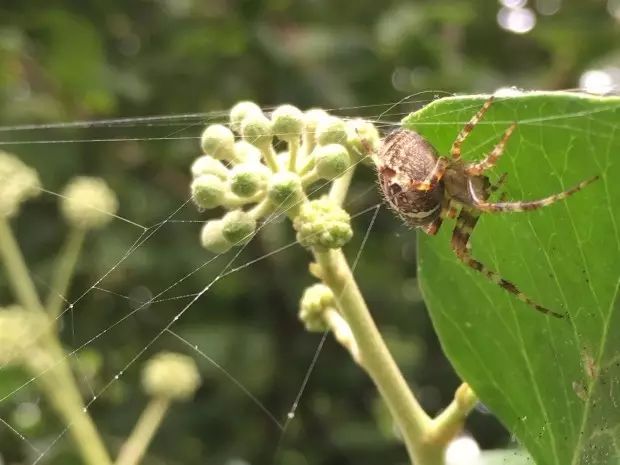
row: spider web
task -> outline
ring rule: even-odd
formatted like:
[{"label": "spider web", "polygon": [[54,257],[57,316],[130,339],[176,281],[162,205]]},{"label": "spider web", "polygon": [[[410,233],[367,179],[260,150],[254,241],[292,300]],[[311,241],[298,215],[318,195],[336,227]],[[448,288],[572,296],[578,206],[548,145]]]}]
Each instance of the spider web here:
[{"label": "spider web", "polygon": [[[74,287],[70,296],[61,296],[66,304],[58,320],[70,326],[72,347],[64,357],[76,359],[102,338],[110,336],[119,326],[129,323],[136,315],[153,310],[155,304],[167,303],[174,306],[174,312],[165,325],[158,327],[137,352],[130,354],[114,365],[118,367],[99,387],[91,384],[87,373],[78,373],[92,395],[86,402],[86,409],[90,410],[103,395],[113,390],[119,380],[131,370],[139,370],[139,361],[144,361],[152,348],[178,350],[184,348],[198,360],[205,360],[218,371],[229,384],[243,393],[278,431],[278,440],[274,447],[273,463],[277,463],[282,446],[315,369],[320,366],[320,355],[327,339],[327,333],[321,336],[311,359],[297,362],[307,364],[304,375],[292,392],[290,406],[284,413],[273,411],[240,380],[199,344],[176,329],[175,325],[190,313],[196,312],[196,304],[209,299],[211,290],[224,279],[248,269],[260,262],[283,254],[298,244],[292,242],[276,247],[253,258],[244,258],[249,245],[244,245],[225,254],[208,256],[184,275],[146,298],[137,298],[107,284],[117,274],[122,275],[122,267],[146,249],[161,235],[170,234],[168,228],[172,226],[191,227],[203,222],[197,214],[189,213],[197,218],[187,219],[179,218],[194,209],[187,197],[162,218],[149,226],[147,221],[115,215],[114,228],[121,226],[137,231],[137,236],[92,283],[81,290]],[[42,125],[0,127],[0,133],[8,134],[13,140],[0,142],[0,147],[18,152],[22,144],[93,144],[110,142],[159,143],[166,141],[189,141],[194,149],[187,158],[186,169],[198,153],[199,135],[187,135],[186,132],[197,132],[207,124],[226,121],[227,113],[218,112],[74,122]],[[94,294],[110,296],[127,302],[131,309],[79,343],[74,330],[76,318],[84,318]],[[386,104],[360,107],[331,109],[332,113],[363,116],[376,123],[380,130],[388,130],[413,109],[437,96],[424,94],[410,97],[400,105]],[[30,451],[32,465],[43,462],[64,439],[73,425],[66,425],[53,437],[41,444],[22,432],[6,418],[0,418],[0,422]],[[361,259],[380,207],[377,202],[355,210],[348,209],[355,221],[356,236],[362,238],[356,249],[352,265],[353,271]],[[72,137],[29,139],[16,137],[26,131],[44,134],[48,131],[80,131],[94,128],[111,130],[115,135],[111,137]],[[200,289],[176,295],[170,295],[185,282],[207,273],[213,274]],[[0,406],[19,397],[22,392],[36,381],[37,377],[33,377],[0,396]],[[345,207],[373,197],[371,192],[376,187],[372,185],[350,196]],[[265,219],[257,229],[256,235],[283,220],[282,213]],[[553,119],[540,119],[527,122],[552,127]],[[124,136],[124,130],[159,134],[155,136],[150,135]],[[50,197],[63,197],[60,193],[45,189],[44,194]],[[46,280],[37,275],[38,284],[46,286]],[[197,235],[194,243],[187,246],[199,249]],[[481,141],[473,151],[491,141]],[[301,295],[303,287],[293,291]],[[312,189],[318,192],[325,185]],[[0,366],[0,377],[5,368]]]},{"label": "spider web", "polygon": [[[205,254],[205,259],[184,275],[146,299],[133,297],[107,285],[137,253],[143,253],[160,234],[167,233],[166,228],[177,225],[191,227],[205,219],[179,219],[179,216],[196,211],[190,198],[186,198],[164,217],[150,226],[141,221],[114,214],[113,230],[121,224],[138,232],[137,236],[115,260],[89,285],[81,290],[72,287],[71,296],[60,295],[65,305],[57,319],[59,326],[70,325],[72,349],[67,349],[65,358],[76,359],[79,381],[85,385],[91,397],[85,400],[85,413],[134,367],[139,370],[138,361],[144,361],[154,345],[172,350],[184,348],[197,359],[205,359],[228,382],[248,398],[279,432],[279,439],[274,449],[274,463],[276,463],[289,427],[294,420],[305,390],[317,365],[328,334],[324,333],[320,338],[313,355],[298,386],[292,393],[290,407],[284,414],[272,411],[236,377],[197,344],[175,330],[175,326],[199,301],[208,299],[210,290],[223,279],[297,246],[297,242],[290,242],[250,259],[244,259],[244,253],[252,241],[227,253],[215,255]],[[170,141],[190,141],[196,149],[188,156],[186,169],[199,152],[198,145],[199,135],[186,133],[199,131],[207,124],[227,122],[227,112],[187,114],[34,125],[6,126],[0,128],[0,135],[8,136],[8,140],[0,141],[1,148],[19,153],[19,148],[26,145],[87,144],[125,142],[140,143]],[[181,302],[171,318],[151,336],[147,338],[142,348],[117,364],[122,367],[98,387],[89,380],[89,375],[80,371],[79,356],[141,312],[152,311],[155,304]],[[79,342],[75,331],[76,322],[93,304],[89,300],[95,292],[126,301],[133,308]],[[335,114],[367,115],[366,119],[374,121],[380,130],[392,127],[410,110],[395,107],[407,104],[414,108],[429,100],[429,96],[411,96],[396,104],[386,104],[328,110]],[[44,441],[38,441],[28,436],[6,418],[0,417],[0,423],[25,445],[32,465],[43,462],[64,439],[74,424],[66,425],[54,436]],[[356,227],[361,221],[365,231],[355,253],[351,270],[355,271],[381,205],[376,203],[354,211],[349,210]],[[109,129],[116,135],[110,137],[56,138],[44,137],[52,130],[54,134],[102,128]],[[185,281],[205,272],[213,274],[203,287],[194,292],[171,296]],[[44,371],[0,395],[0,406],[20,397],[21,393],[33,385]],[[349,198],[344,206],[367,201],[376,187],[372,184]],[[259,235],[263,229],[283,220],[284,212],[267,218],[259,225],[254,236]],[[164,134],[155,136],[117,136],[128,129],[132,131]],[[38,286],[50,292],[48,282],[38,274],[33,274]],[[51,198],[62,198],[63,194],[43,188],[43,193]],[[19,138],[20,134],[41,135],[45,138]],[[330,183],[326,182],[309,192],[310,196]],[[0,376],[8,368],[0,365]],[[197,235],[193,247],[199,248]],[[47,370],[53,369],[59,361]],[[302,288],[295,290],[301,294]]]}]

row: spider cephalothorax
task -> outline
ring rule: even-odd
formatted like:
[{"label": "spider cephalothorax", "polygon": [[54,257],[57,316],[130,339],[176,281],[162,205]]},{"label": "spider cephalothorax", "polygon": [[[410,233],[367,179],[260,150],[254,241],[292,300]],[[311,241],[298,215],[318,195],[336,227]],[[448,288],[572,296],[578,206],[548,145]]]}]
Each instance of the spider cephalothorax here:
[{"label": "spider cephalothorax", "polygon": [[467,163],[461,159],[461,145],[493,102],[491,97],[462,129],[455,140],[450,151],[450,158],[439,155],[437,151],[429,142],[416,132],[404,129],[393,132],[385,138],[377,155],[377,167],[380,185],[387,202],[409,225],[420,228],[429,235],[437,234],[444,218],[457,218],[452,237],[451,245],[457,256],[463,263],[480,272],[492,281],[513,294],[522,301],[540,311],[556,317],[564,317],[536,303],[524,294],[513,284],[487,268],[471,256],[469,238],[482,212],[517,212],[537,209],[563,199],[583,188],[598,177],[590,178],[563,192],[539,200],[508,202],[490,202],[489,197],[503,182],[505,175],[493,186],[483,173],[496,164],[517,124],[510,125],[494,149],[480,161]]}]

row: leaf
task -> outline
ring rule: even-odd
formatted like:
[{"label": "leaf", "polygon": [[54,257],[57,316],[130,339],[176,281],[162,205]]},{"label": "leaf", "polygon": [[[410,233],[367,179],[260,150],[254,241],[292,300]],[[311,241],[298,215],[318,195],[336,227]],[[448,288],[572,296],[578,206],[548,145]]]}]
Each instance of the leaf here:
[{"label": "leaf", "polygon": [[[422,291],[445,352],[459,374],[525,446],[539,465],[600,465],[620,463],[620,301],[618,297],[620,282],[620,98],[600,98],[570,93],[532,93],[497,100],[462,147],[464,159],[480,159],[498,140],[513,120],[519,123],[491,177],[507,172],[506,199],[536,199],[564,190],[597,173],[601,179],[565,200],[540,210],[522,213],[489,213],[482,216],[472,236],[472,255],[509,280],[541,305],[569,315],[563,319],[552,318],[532,309],[476,271],[461,264],[449,247],[454,220],[447,220],[436,237],[418,234],[419,274]],[[486,100],[483,96],[441,99],[404,119],[404,125],[421,133],[443,154],[447,154],[457,133]]]},{"label": "leaf", "polygon": [[470,465],[532,465],[532,459],[528,454],[521,450],[501,449],[503,450],[490,450],[482,451],[478,460]]}]

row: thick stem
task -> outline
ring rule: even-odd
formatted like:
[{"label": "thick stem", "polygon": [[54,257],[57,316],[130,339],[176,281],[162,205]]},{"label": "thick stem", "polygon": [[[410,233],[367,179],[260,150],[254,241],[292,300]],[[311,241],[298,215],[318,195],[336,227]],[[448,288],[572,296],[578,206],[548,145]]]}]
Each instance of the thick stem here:
[{"label": "thick stem", "polygon": [[7,277],[20,304],[26,309],[33,311],[43,311],[38,295],[21,252],[6,218],[0,218],[0,253],[2,257],[6,271]]},{"label": "thick stem", "polygon": [[169,405],[169,400],[161,398],[153,398],[142,413],[131,434],[121,448],[117,459],[114,465],[135,465],[139,464],[148,448],[168,409]]},{"label": "thick stem", "polygon": [[60,313],[65,300],[63,296],[67,293],[84,240],[85,236],[85,230],[80,228],[72,228],[69,232],[60,255],[57,261],[49,294],[46,305],[46,308],[52,320],[56,319]]},{"label": "thick stem", "polygon": [[317,263],[320,267],[321,277],[334,293],[339,309],[350,327],[358,346],[361,363],[370,375],[400,428],[412,462],[418,465],[443,465],[444,445],[429,444],[427,434],[430,430],[432,421],[416,400],[386,346],[372,318],[342,251],[339,249],[326,252],[313,252]]}]

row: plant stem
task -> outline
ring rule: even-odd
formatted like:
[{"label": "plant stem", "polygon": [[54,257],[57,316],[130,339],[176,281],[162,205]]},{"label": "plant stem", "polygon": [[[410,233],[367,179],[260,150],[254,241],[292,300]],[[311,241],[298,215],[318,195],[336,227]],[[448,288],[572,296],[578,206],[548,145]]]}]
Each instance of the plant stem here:
[{"label": "plant stem", "polygon": [[[85,463],[89,465],[110,465],[111,461],[95,426],[87,412],[62,348],[56,332],[50,331],[47,337],[41,341],[44,357],[52,363],[45,364],[42,369],[37,359],[42,355],[34,353],[29,365],[51,403],[67,424]],[[45,312],[33,283],[21,252],[6,218],[0,218],[0,250],[9,280],[20,304],[27,310],[44,314]]]},{"label": "plant stem", "polygon": [[259,148],[262,154],[264,160],[266,164],[274,173],[279,171],[280,169],[275,151],[271,142],[267,142],[269,143],[262,144]]},{"label": "plant stem", "polygon": [[111,465],[111,460],[104,446],[98,431],[86,409],[69,367],[66,361],[64,352],[56,339],[56,335],[51,333],[42,347],[50,361],[51,367],[41,369],[36,360],[31,363],[32,371],[50,402],[63,419],[69,430],[85,464],[92,465]]},{"label": "plant stem", "polygon": [[161,398],[153,398],[142,413],[131,434],[121,448],[117,459],[114,465],[135,465],[139,464],[162,421],[165,414],[169,406],[169,400]]},{"label": "plant stem", "polygon": [[57,261],[53,276],[52,282],[46,305],[47,312],[52,320],[56,319],[60,313],[65,300],[63,296],[67,293],[74,271],[85,237],[85,233],[84,229],[78,228],[72,228],[69,232],[62,250]]},{"label": "plant stem", "polygon": [[21,252],[6,218],[0,218],[0,254],[2,255],[8,278],[19,302],[24,308],[33,311],[44,311],[33,283]]},{"label": "plant stem", "polygon": [[438,465],[443,463],[444,446],[427,443],[427,434],[431,427],[432,421],[422,408],[412,393],[385,344],[372,318],[341,249],[324,252],[314,252],[316,263],[320,266],[322,279],[330,288],[334,294],[339,308],[350,327],[358,346],[361,363],[370,375],[400,428],[412,462],[418,465]]},{"label": "plant stem", "polygon": [[432,430],[429,435],[432,442],[441,443],[448,443],[462,428],[466,418],[471,412],[475,406],[478,400],[476,395],[467,383],[462,383],[457,389],[455,393],[454,399],[444,411],[432,420]]},{"label": "plant stem", "polygon": [[355,172],[355,164],[354,166],[349,167],[346,172],[332,183],[330,190],[329,197],[341,206],[344,202],[354,174]]},{"label": "plant stem", "polygon": [[289,157],[289,161],[288,170],[292,172],[296,172],[298,155],[299,150],[300,146],[300,142],[298,136],[288,141]]}]

